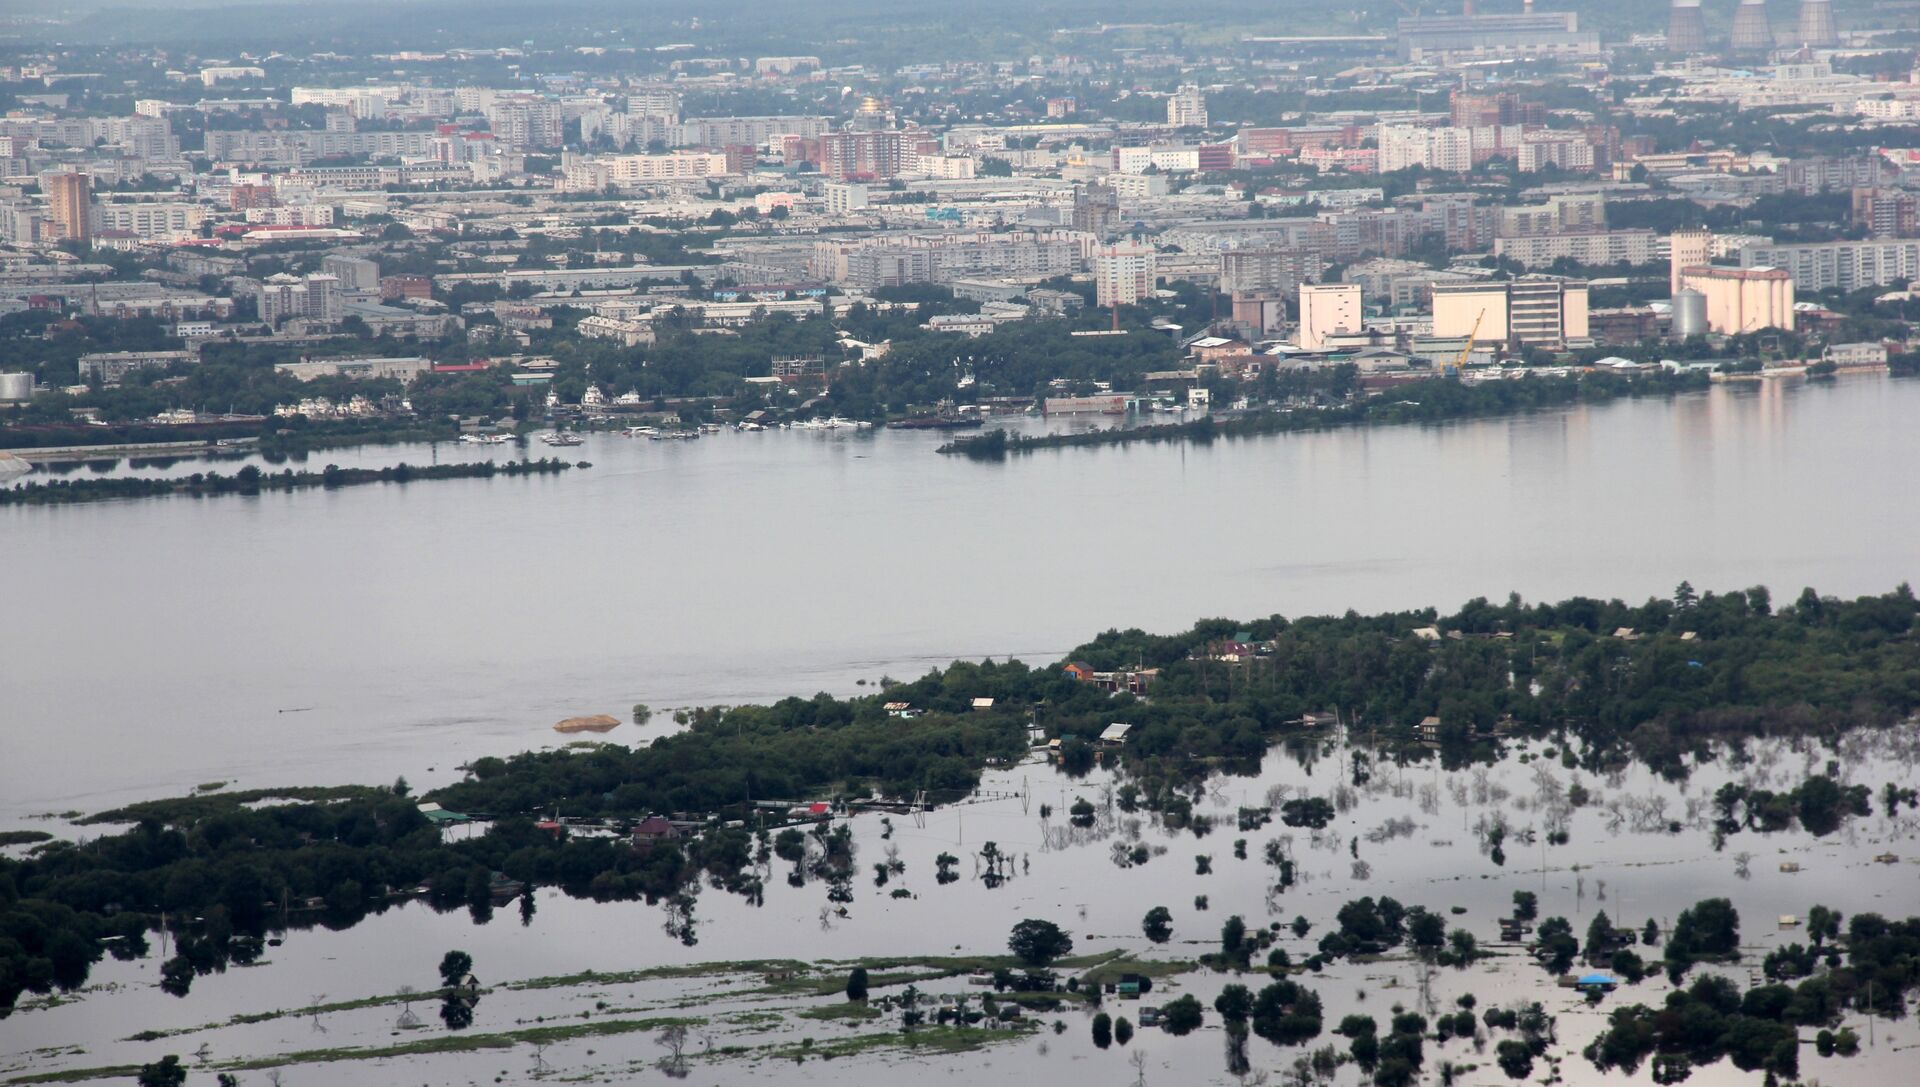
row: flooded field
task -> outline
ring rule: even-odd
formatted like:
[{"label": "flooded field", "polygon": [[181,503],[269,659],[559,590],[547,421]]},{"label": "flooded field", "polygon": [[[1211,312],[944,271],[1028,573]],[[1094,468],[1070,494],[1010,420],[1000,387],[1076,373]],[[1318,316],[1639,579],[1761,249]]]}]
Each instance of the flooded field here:
[{"label": "flooded field", "polygon": [[[1675,782],[1635,765],[1603,776],[1569,769],[1546,741],[1513,742],[1499,764],[1446,770],[1432,757],[1397,764],[1334,736],[1273,747],[1256,776],[1214,776],[1196,791],[1190,820],[1126,806],[1124,782],[1105,769],[1073,781],[1042,760],[989,773],[974,799],[926,813],[839,817],[856,839],[852,902],[829,902],[827,885],[777,858],[768,864],[764,905],[708,887],[687,912],[638,902],[598,904],[539,890],[530,913],[509,901],[484,921],[410,902],[344,931],[294,929],[256,965],[200,977],[184,999],[158,989],[159,947],[135,962],[102,961],[84,991],[25,1004],[0,1026],[0,1082],[101,1081],[169,1053],[250,1082],[352,1084],[510,1082],[615,1082],[681,1070],[694,1082],[883,1084],[911,1076],[986,1075],[1065,1084],[1290,1082],[1296,1058],[1346,1040],[1331,1031],[1346,1014],[1447,1013],[1468,993],[1485,1009],[1538,1000],[1555,1019],[1555,1041],[1533,1071],[1572,1083],[1652,1082],[1650,1069],[1601,1074],[1580,1053],[1616,1005],[1661,1003],[1672,988],[1658,971],[1590,1005],[1499,933],[1517,890],[1538,894],[1540,918],[1564,916],[1581,935],[1599,910],[1636,932],[1650,919],[1669,932],[1678,913],[1705,897],[1728,897],[1740,913],[1741,962],[1714,968],[1747,988],[1769,949],[1807,939],[1799,924],[1813,906],[1901,918],[1920,911],[1920,815],[1882,810],[1882,786],[1912,780],[1920,742],[1907,727],[1854,733],[1834,746],[1774,738],[1722,749]],[[1237,976],[1200,965],[1231,916],[1268,928],[1296,965],[1312,955],[1342,905],[1365,894],[1426,907],[1474,936],[1487,956],[1463,968],[1427,965],[1400,948],[1375,961],[1344,960],[1293,977],[1321,997],[1326,1030],[1302,1047],[1249,1040],[1246,1067],[1236,1067],[1212,1000],[1227,983],[1266,984],[1264,970]],[[1009,928],[1026,917],[1056,921],[1075,941],[1059,977],[1110,981],[1127,970],[1157,977],[1139,1001],[1106,994],[1102,1010],[1140,1022],[1140,1011],[1190,992],[1208,1006],[1204,1027],[1183,1037],[1144,1027],[1129,1044],[1098,1048],[1091,1037],[1092,1008],[1075,992],[1003,1029],[940,1027],[933,1017],[954,996],[977,1012],[993,989],[967,981],[977,959],[1006,955]],[[1738,831],[1716,842],[1713,795],[1726,781],[1780,790],[1827,772],[1874,792],[1873,814],[1847,819],[1832,833]],[[1801,1077],[1832,1085],[1901,1083],[1913,1067],[1914,1024],[1848,1014],[1863,1046],[1855,1057],[1820,1057],[1802,1029]],[[1510,1032],[1481,1026],[1477,1038],[1425,1044],[1426,1080],[1451,1061],[1458,1083],[1505,1083],[1492,1051]],[[452,948],[470,953],[482,989],[464,1030],[440,1019],[438,962]],[[1239,826],[1239,812],[1309,796],[1329,799],[1335,811],[1327,827]],[[873,973],[871,1008],[851,1010],[842,989],[854,964]],[[910,982],[927,1000],[928,1025],[903,1033],[899,1001]],[[1758,1083],[1725,1061],[1693,1070],[1691,1084]],[[1171,913],[1173,938],[1157,944],[1142,934],[1142,915],[1159,905]],[[905,870],[876,887],[873,866],[896,858]],[[1294,883],[1282,889],[1269,849],[1292,863]],[[1351,1063],[1317,1082],[1366,1083]],[[936,859],[951,854],[958,880],[937,883]],[[1094,807],[1077,827],[1069,811],[1082,798]]]}]

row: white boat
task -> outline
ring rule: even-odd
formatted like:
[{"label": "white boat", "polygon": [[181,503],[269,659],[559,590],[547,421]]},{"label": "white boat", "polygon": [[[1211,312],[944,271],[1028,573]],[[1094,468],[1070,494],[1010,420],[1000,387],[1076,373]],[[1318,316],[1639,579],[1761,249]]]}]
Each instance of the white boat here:
[{"label": "white boat", "polygon": [[623,432],[624,436],[632,438],[635,437],[649,437],[656,433],[656,428],[644,425],[627,426]]},{"label": "white boat", "polygon": [[705,434],[719,433],[723,428],[718,423],[703,423],[698,428],[699,432]]},{"label": "white boat", "polygon": [[584,445],[584,439],[577,434],[566,432],[557,432],[542,437],[542,441],[549,446],[564,446],[568,447]]}]

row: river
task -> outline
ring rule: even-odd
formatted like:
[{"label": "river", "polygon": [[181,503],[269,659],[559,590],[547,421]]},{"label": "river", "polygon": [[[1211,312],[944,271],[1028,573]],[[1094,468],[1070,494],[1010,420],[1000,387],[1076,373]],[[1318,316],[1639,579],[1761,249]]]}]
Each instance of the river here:
[{"label": "river", "polygon": [[[469,759],[556,743],[552,722],[576,714],[759,700],[917,673],[959,657],[1054,658],[1109,626],[1175,631],[1199,617],[1455,606],[1474,596],[1667,595],[1680,580],[1721,591],[1765,582],[1787,600],[1807,584],[1840,595],[1879,592],[1920,574],[1920,509],[1903,466],[1920,460],[1920,384],[1864,375],[1825,384],[1759,381],[1678,397],[1430,427],[1383,427],[1224,441],[1045,451],[988,464],[935,455],[942,434],[888,431],[724,433],[693,442],[648,442],[605,433],[566,453],[595,466],[555,477],[384,485],[244,498],[160,498],[68,507],[0,509],[0,822],[182,792],[200,783],[445,782]],[[519,456],[503,448],[441,445],[361,448],[313,454],[307,466]],[[647,733],[627,725],[609,738],[632,741]]]}]

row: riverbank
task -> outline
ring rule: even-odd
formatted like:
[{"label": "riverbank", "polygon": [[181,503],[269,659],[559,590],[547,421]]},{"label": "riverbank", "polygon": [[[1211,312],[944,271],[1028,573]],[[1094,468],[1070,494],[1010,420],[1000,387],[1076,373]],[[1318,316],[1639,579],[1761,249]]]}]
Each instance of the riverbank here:
[{"label": "riverbank", "polygon": [[998,429],[945,444],[937,452],[980,460],[1000,459],[1011,453],[1053,448],[1122,445],[1143,442],[1208,442],[1221,437],[1241,437],[1366,425],[1443,422],[1492,417],[1620,399],[1704,391],[1712,382],[1703,374],[1662,372],[1632,377],[1590,372],[1562,378],[1534,376],[1468,385],[1444,377],[1401,385],[1347,403],[1257,410],[1235,415],[1211,415],[1185,422],[1091,431],[1020,436]]},{"label": "riverbank", "polygon": [[255,495],[265,492],[299,490],[317,487],[329,489],[378,483],[394,483],[554,474],[576,467],[589,467],[588,461],[573,463],[557,458],[498,463],[488,462],[418,466],[403,463],[377,469],[344,469],[330,465],[320,471],[265,473],[250,464],[231,475],[209,472],[176,479],[140,478],[62,480],[43,483],[35,482],[0,491],[0,505],[60,505],[133,498],[170,496]]}]

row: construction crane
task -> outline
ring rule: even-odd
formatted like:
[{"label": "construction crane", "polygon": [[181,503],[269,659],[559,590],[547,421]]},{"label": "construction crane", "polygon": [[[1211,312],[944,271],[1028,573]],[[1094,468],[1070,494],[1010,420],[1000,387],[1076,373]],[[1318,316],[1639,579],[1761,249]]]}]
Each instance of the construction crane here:
[{"label": "construction crane", "polygon": [[1464,369],[1469,360],[1476,341],[1478,331],[1485,316],[1486,311],[1483,307],[1477,315],[1474,323],[1459,354],[1456,358],[1452,368],[1457,372]]}]

